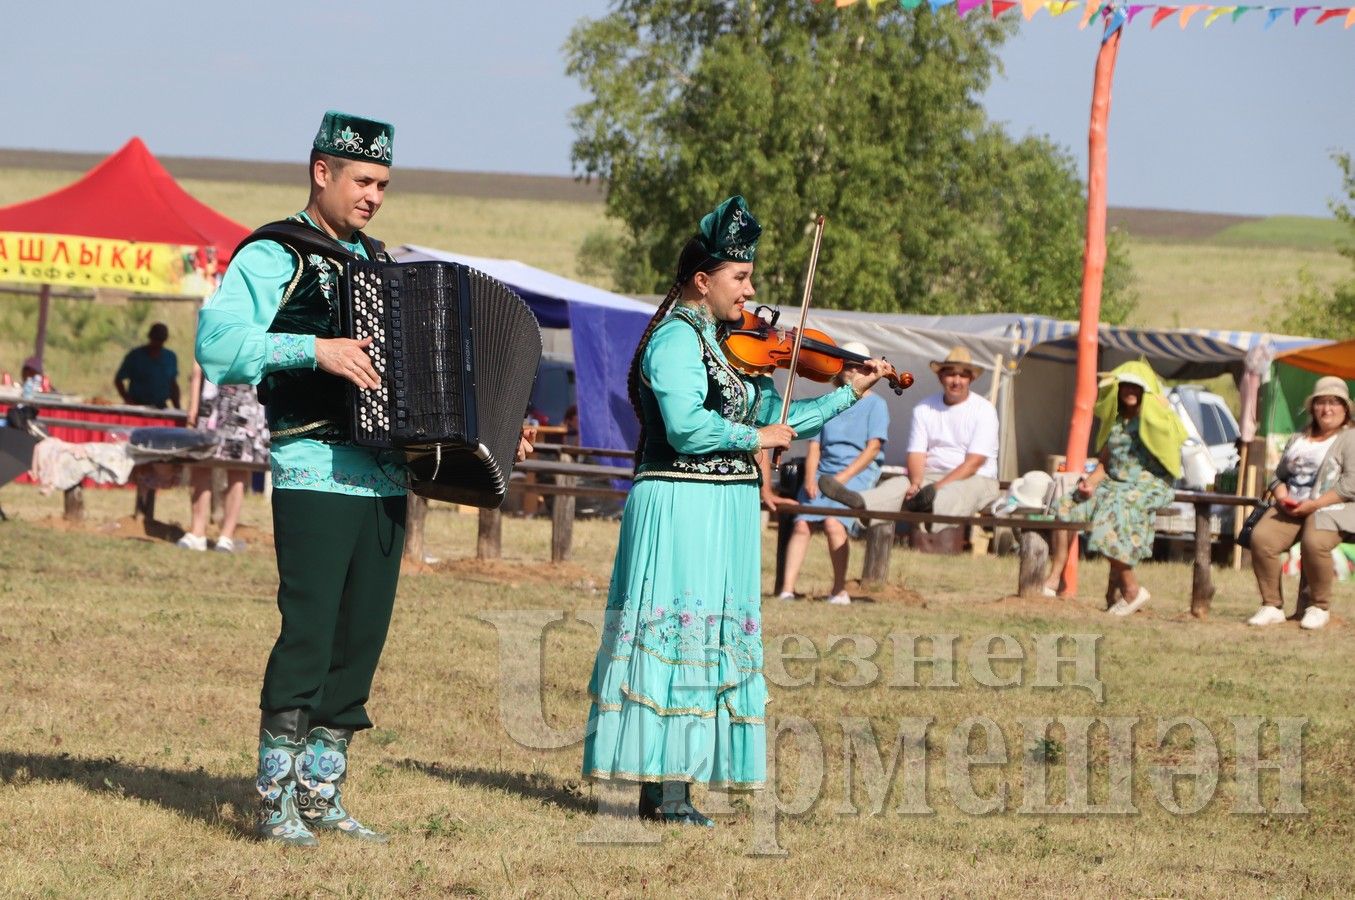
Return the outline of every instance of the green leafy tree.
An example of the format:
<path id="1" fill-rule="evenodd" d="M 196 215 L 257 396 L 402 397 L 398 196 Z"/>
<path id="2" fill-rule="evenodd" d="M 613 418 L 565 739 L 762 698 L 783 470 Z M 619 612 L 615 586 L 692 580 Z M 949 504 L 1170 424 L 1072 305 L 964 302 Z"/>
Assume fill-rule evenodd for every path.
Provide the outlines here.
<path id="1" fill-rule="evenodd" d="M 814 295 L 820 305 L 867 310 L 936 313 L 1020 311 L 1070 317 L 1079 309 L 1085 197 L 1071 157 L 1041 137 L 1015 141 L 986 119 L 979 99 L 999 64 L 995 51 L 1015 26 L 978 15 L 962 19 L 951 12 L 868 10 L 865 4 L 841 10 L 800 0 L 617 0 L 608 16 L 578 24 L 566 44 L 569 71 L 592 97 L 573 111 L 575 170 L 606 183 L 608 213 L 625 226 L 613 278 L 621 289 L 638 292 L 665 292 L 678 251 L 702 215 L 728 194 L 743 193 L 764 226 L 758 265 L 761 297 L 771 303 L 795 302 L 808 255 L 811 221 L 820 213 L 828 219 Z M 1120 322 L 1132 307 L 1125 253 L 1113 240 L 1107 272 L 1103 318 Z"/>
<path id="2" fill-rule="evenodd" d="M 1281 332 L 1336 340 L 1355 337 L 1355 276 L 1345 279 L 1328 290 L 1318 283 L 1307 270 L 1299 272 L 1299 288 L 1275 323 L 1275 328 Z M 1341 170 L 1344 199 L 1331 201 L 1329 206 L 1335 217 L 1349 228 L 1348 240 L 1338 246 L 1338 251 L 1355 265 L 1355 161 L 1349 153 L 1337 153 L 1332 156 Z"/>

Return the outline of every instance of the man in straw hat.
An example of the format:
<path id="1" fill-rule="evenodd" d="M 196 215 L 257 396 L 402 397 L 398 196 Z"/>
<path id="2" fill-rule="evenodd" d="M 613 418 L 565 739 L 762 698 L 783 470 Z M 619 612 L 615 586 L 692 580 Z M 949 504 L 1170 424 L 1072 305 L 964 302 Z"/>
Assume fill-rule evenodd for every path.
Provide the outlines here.
<path id="1" fill-rule="evenodd" d="M 961 516 L 970 515 L 991 504 L 998 497 L 997 463 L 999 427 L 995 406 L 970 388 L 985 368 L 974 362 L 967 348 L 956 346 L 943 359 L 930 362 L 942 389 L 921 401 L 912 411 L 907 449 L 908 478 L 892 478 L 869 490 L 855 493 L 832 479 L 820 479 L 819 487 L 825 495 L 854 508 L 893 510 L 904 508 L 913 511 Z"/>

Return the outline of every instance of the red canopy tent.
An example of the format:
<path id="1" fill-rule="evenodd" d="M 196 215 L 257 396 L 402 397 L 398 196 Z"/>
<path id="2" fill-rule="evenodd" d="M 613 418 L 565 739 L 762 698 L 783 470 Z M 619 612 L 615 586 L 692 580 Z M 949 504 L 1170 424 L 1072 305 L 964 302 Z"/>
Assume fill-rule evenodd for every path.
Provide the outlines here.
<path id="1" fill-rule="evenodd" d="M 233 250 L 250 230 L 207 206 L 185 192 L 137 136 L 71 185 L 36 199 L 0 208 L 0 280 L 43 284 L 35 353 L 42 356 L 51 283 L 93 288 L 106 287 L 139 292 L 201 296 L 210 290 L 216 273 L 223 270 Z"/>

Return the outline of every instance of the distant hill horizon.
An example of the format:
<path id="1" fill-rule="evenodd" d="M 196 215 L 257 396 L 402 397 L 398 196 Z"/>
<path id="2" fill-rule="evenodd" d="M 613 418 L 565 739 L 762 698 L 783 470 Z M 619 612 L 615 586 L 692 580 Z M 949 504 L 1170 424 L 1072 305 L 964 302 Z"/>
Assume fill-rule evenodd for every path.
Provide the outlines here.
<path id="1" fill-rule="evenodd" d="M 1108 224 L 1136 238 L 1149 240 L 1222 241 L 1230 243 L 1274 243 L 1310 245 L 1314 237 L 1324 243 L 1336 220 L 1302 216 L 1269 216 L 1113 206 L 1108 211 Z M 401 192 L 476 198 L 600 204 L 605 199 L 600 181 L 584 181 L 570 176 L 458 171 L 400 167 L 396 184 Z M 188 179 L 271 184 L 297 184 L 302 163 L 168 156 L 156 157 L 176 179 Z M 0 168 L 33 169 L 84 173 L 105 158 L 107 154 L 0 148 Z M 1257 224 L 1277 219 L 1287 223 L 1280 234 Z"/>

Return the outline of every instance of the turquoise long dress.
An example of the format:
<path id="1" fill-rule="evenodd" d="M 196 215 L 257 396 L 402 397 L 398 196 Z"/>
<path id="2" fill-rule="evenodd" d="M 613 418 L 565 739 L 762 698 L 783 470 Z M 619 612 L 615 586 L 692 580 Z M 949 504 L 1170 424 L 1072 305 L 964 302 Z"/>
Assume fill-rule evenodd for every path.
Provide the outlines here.
<path id="1" fill-rule="evenodd" d="M 760 526 L 756 428 L 779 420 L 781 401 L 770 378 L 745 376 L 728 365 L 719 347 L 714 323 L 695 310 L 681 306 L 656 329 L 642 359 L 644 426 L 641 462 L 624 510 L 601 640 L 589 685 L 591 699 L 582 764 L 585 777 L 604 779 L 701 782 L 722 788 L 761 788 L 766 778 L 765 702 L 761 615 Z M 789 422 L 802 438 L 816 434 L 824 422 L 856 401 L 849 386 L 821 397 L 793 403 Z"/>

